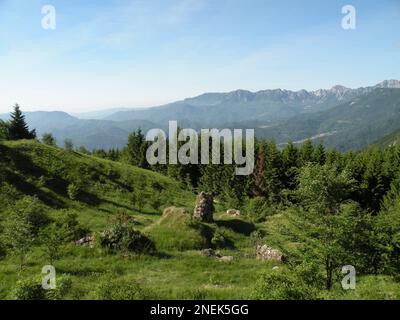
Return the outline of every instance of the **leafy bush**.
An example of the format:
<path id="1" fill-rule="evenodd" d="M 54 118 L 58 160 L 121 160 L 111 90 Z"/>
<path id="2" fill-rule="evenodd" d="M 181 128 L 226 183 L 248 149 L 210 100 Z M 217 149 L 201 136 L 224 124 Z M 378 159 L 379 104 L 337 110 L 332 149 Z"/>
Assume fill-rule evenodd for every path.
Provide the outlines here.
<path id="1" fill-rule="evenodd" d="M 17 282 L 12 294 L 14 299 L 19 300 L 45 300 L 46 298 L 45 291 L 42 287 L 41 283 L 42 279 L 39 277 L 33 277 L 31 278 L 24 279 Z"/>
<path id="2" fill-rule="evenodd" d="M 261 276 L 257 281 L 252 293 L 252 299 L 269 300 L 315 300 L 320 298 L 324 284 L 320 275 L 320 271 L 314 266 L 306 265 L 302 265 L 290 270 L 274 270 Z"/>
<path id="3" fill-rule="evenodd" d="M 70 289 L 72 285 L 72 282 L 69 276 L 61 275 L 56 278 L 56 289 L 51 289 L 47 290 L 43 289 L 42 284 L 42 278 L 38 276 L 26 278 L 26 279 L 19 280 L 16 284 L 12 293 L 12 298 L 16 300 L 59 300 L 63 299 Z"/>
<path id="4" fill-rule="evenodd" d="M 259 197 L 255 197 L 255 198 L 247 200 L 245 208 L 246 215 L 250 218 L 255 221 L 258 222 L 264 221 L 266 217 L 274 214 L 276 212 L 271 208 L 270 208 L 266 199 L 267 198 Z"/>
<path id="5" fill-rule="evenodd" d="M 79 223 L 77 217 L 79 216 L 74 212 L 69 212 L 66 210 L 62 210 L 57 213 L 53 218 L 55 224 L 59 228 L 65 242 L 69 242 L 78 240 L 90 233 L 90 230 L 81 226 Z"/>
<path id="6" fill-rule="evenodd" d="M 31 227 L 32 234 L 35 236 L 38 234 L 39 230 L 49 224 L 50 220 L 47 214 L 47 208 L 42 204 L 38 198 L 29 196 L 26 196 L 21 199 L 17 201 L 12 209 L 11 216 L 18 216 L 23 217 Z"/>
<path id="7" fill-rule="evenodd" d="M 111 226 L 100 234 L 99 239 L 100 245 L 112 251 L 120 251 L 124 253 L 132 252 L 137 253 L 150 252 L 154 250 L 154 246 L 150 239 L 145 236 L 139 231 L 135 229 L 135 223 L 128 221 L 117 221 Z"/>
<path id="8" fill-rule="evenodd" d="M 93 295 L 95 300 L 143 300 L 155 298 L 149 291 L 142 288 L 141 285 L 133 281 L 128 282 L 120 280 L 110 277 L 106 277 L 106 279 L 102 280 L 95 290 Z"/>

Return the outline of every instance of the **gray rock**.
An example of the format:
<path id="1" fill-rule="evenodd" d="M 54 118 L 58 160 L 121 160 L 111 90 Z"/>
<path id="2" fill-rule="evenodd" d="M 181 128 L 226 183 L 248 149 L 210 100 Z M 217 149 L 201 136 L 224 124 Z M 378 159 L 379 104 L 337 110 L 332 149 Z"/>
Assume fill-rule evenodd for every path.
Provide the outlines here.
<path id="1" fill-rule="evenodd" d="M 209 248 L 211 249 L 204 249 L 201 251 L 201 255 L 207 257 L 216 257 L 216 253 L 213 249 Z"/>
<path id="2" fill-rule="evenodd" d="M 258 260 L 269 261 L 274 261 L 283 262 L 283 253 L 276 249 L 274 249 L 266 245 L 258 245 L 256 249 L 256 253 L 257 257 Z"/>
<path id="3" fill-rule="evenodd" d="M 193 215 L 193 219 L 198 220 L 204 222 L 213 222 L 214 205 L 213 204 L 213 196 L 210 194 L 203 192 L 202 192 L 197 196 L 196 203 L 196 204 Z"/>

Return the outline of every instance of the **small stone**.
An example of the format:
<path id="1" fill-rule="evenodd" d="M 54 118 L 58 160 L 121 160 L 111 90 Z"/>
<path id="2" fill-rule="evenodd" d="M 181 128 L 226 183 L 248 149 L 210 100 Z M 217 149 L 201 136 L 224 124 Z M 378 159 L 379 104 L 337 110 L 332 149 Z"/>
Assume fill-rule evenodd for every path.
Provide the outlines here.
<path id="1" fill-rule="evenodd" d="M 201 255 L 207 257 L 215 257 L 216 255 L 215 251 L 213 249 L 209 248 L 210 249 L 204 249 L 201 251 Z"/>
<path id="2" fill-rule="evenodd" d="M 234 209 L 231 209 L 227 210 L 226 214 L 237 217 L 241 216 L 241 212 L 238 210 Z"/>
<path id="3" fill-rule="evenodd" d="M 233 256 L 223 256 L 218 259 L 218 260 L 222 262 L 231 262 L 235 259 L 234 258 Z"/>

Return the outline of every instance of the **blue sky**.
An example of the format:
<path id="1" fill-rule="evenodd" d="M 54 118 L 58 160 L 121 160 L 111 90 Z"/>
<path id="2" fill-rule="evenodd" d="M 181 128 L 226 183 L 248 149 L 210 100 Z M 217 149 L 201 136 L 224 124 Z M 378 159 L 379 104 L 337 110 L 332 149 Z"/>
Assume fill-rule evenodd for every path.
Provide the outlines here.
<path id="1" fill-rule="evenodd" d="M 118 107 L 152 106 L 174 101 L 206 92 L 229 91 L 237 89 L 258 90 L 278 87 L 292 90 L 328 88 L 338 84 L 354 87 L 373 85 L 385 79 L 400 79 L 400 0 L 394 0 L 322 0 L 128 0 L 98 0 L 94 1 L 66 0 L 0 0 L 0 112 L 7 112 L 16 101 L 26 110 L 61 110 L 76 112 Z M 57 29 L 52 31 L 41 29 L 42 5 L 52 4 L 57 9 Z M 352 4 L 357 9 L 357 30 L 345 30 L 341 28 L 342 6 Z"/>

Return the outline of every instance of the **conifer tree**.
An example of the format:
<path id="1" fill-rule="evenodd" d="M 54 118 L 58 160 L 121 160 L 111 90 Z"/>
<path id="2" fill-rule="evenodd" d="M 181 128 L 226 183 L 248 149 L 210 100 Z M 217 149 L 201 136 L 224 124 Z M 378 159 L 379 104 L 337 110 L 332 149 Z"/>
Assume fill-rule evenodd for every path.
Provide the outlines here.
<path id="1" fill-rule="evenodd" d="M 30 139 L 35 139 L 36 137 L 36 133 L 34 129 L 30 131 L 28 126 L 25 120 L 25 116 L 22 113 L 18 104 L 16 104 L 14 108 L 14 110 L 11 114 L 11 119 L 9 123 L 9 139 L 11 140 Z"/>

